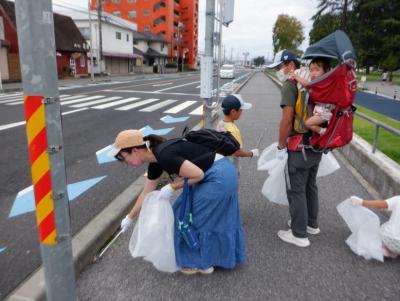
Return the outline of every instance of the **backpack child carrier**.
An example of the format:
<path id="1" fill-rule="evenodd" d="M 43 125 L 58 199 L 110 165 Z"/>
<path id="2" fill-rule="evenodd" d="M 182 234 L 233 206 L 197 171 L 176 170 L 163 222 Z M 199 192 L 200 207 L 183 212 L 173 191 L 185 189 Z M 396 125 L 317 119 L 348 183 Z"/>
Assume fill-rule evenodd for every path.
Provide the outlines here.
<path id="1" fill-rule="evenodd" d="M 323 135 L 312 133 L 303 134 L 302 132 L 289 138 L 288 149 L 292 151 L 300 151 L 307 148 L 317 151 L 325 152 L 346 145 L 352 140 L 353 130 L 352 126 L 353 122 L 353 116 L 356 108 L 352 105 L 354 100 L 357 87 L 357 83 L 355 73 L 355 56 L 353 47 L 350 40 L 344 32 L 338 30 L 312 45 L 308 47 L 302 59 L 311 59 L 315 57 L 323 57 L 335 59 L 339 60 L 339 65 L 319 78 L 311 82 L 307 86 L 310 102 L 310 112 L 316 102 L 323 103 L 334 104 L 335 108 L 332 112 L 332 117 L 327 126 L 326 131 Z"/>

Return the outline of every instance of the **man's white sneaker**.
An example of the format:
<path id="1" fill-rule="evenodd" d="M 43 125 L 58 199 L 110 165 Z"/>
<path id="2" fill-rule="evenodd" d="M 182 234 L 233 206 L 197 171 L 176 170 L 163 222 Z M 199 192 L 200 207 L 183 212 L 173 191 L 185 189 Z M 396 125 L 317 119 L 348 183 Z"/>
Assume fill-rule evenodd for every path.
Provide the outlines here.
<path id="1" fill-rule="evenodd" d="M 180 269 L 180 272 L 186 275 L 193 275 L 198 273 L 205 274 L 212 274 L 214 270 L 214 268 L 212 267 L 210 267 L 206 269 L 188 268 L 184 268 Z"/>
<path id="2" fill-rule="evenodd" d="M 307 230 L 306 230 L 308 234 L 315 235 L 320 233 L 321 232 L 319 228 L 315 228 L 308 226 L 307 225 Z M 291 227 L 291 220 L 288 220 L 288 226 Z"/>
<path id="3" fill-rule="evenodd" d="M 284 241 L 288 243 L 290 243 L 300 247 L 308 247 L 310 244 L 310 242 L 308 238 L 301 238 L 295 237 L 290 229 L 286 231 L 284 230 L 282 230 L 278 231 L 278 237 Z"/>

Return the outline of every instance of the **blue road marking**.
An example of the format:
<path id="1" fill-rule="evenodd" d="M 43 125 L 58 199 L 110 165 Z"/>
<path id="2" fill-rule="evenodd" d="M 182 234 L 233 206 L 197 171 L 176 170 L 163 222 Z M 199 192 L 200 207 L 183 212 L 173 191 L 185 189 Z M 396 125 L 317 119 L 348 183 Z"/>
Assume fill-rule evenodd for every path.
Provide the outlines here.
<path id="1" fill-rule="evenodd" d="M 1 253 L 6 250 L 5 246 L 4 248 L 0 248 L 0 253 Z"/>
<path id="2" fill-rule="evenodd" d="M 140 129 L 141 133 L 142 131 L 143 136 L 146 136 L 152 134 L 158 135 L 162 136 L 167 134 L 171 131 L 175 129 L 173 128 L 168 128 L 156 130 L 150 127 L 150 126 L 146 126 Z"/>
<path id="3" fill-rule="evenodd" d="M 116 161 L 116 159 L 107 155 L 108 152 L 112 149 L 113 145 L 110 145 L 96 152 L 96 155 L 98 163 L 99 164 L 107 163 Z"/>
<path id="4" fill-rule="evenodd" d="M 189 120 L 189 116 L 185 117 L 173 117 L 169 115 L 162 117 L 160 120 L 167 124 L 176 123 L 178 123 L 186 121 L 188 118 Z"/>
<path id="5" fill-rule="evenodd" d="M 10 212 L 9 217 L 10 218 L 30 212 L 35 211 L 35 204 L 34 197 L 33 186 L 31 186 L 19 192 L 16 197 Z M 68 193 L 69 201 L 72 201 L 84 192 L 92 187 L 105 178 L 107 176 L 103 176 L 83 181 L 72 184 L 67 185 L 67 189 Z"/>

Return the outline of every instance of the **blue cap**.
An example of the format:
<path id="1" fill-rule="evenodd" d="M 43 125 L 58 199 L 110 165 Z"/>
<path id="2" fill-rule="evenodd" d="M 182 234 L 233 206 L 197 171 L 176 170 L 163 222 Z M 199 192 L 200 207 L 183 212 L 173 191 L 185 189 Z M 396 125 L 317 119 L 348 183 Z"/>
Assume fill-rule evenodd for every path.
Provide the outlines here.
<path id="1" fill-rule="evenodd" d="M 222 108 L 225 109 L 241 109 L 246 110 L 251 108 L 253 104 L 244 102 L 240 94 L 232 94 L 225 97 L 221 105 Z"/>
<path id="2" fill-rule="evenodd" d="M 273 63 L 266 67 L 271 69 L 275 68 L 282 63 L 290 61 L 294 61 L 296 64 L 296 65 L 300 64 L 300 62 L 298 56 L 293 52 L 285 49 L 280 51 L 275 55 Z"/>

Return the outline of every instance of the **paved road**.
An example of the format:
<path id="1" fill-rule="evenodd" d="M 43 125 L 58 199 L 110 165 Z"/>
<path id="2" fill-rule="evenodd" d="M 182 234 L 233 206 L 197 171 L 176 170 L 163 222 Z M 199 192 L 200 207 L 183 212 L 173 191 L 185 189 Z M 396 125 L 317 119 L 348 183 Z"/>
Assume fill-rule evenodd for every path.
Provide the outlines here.
<path id="1" fill-rule="evenodd" d="M 395 99 L 369 93 L 360 91 L 357 91 L 356 97 L 355 99 L 355 103 L 360 105 L 373 111 L 375 111 L 396 120 L 400 121 L 400 99 L 395 100 Z"/>
<path id="2" fill-rule="evenodd" d="M 276 234 L 278 230 L 287 228 L 288 212 L 287 207 L 271 204 L 261 194 L 261 188 L 266 176 L 265 172 L 256 172 L 256 160 L 245 159 L 240 180 L 240 198 L 242 218 L 247 239 L 248 255 L 248 263 L 232 271 L 218 270 L 210 276 L 198 275 L 190 277 L 178 273 L 173 275 L 157 272 L 149 263 L 131 257 L 128 250 L 129 234 L 120 237 L 101 261 L 88 267 L 78 279 L 78 291 L 80 300 L 247 300 L 398 300 L 400 293 L 400 260 L 388 260 L 384 263 L 373 261 L 367 261 L 353 254 L 344 243 L 350 232 L 336 211 L 336 205 L 350 195 L 358 195 L 362 197 L 370 197 L 341 161 L 341 168 L 335 174 L 318 179 L 320 202 L 320 222 L 321 234 L 310 238 L 312 245 L 304 250 L 280 241 Z M 253 103 L 253 109 L 245 112 L 238 123 L 244 137 L 244 142 L 248 148 L 254 147 L 264 130 L 265 135 L 261 142 L 260 148 L 264 148 L 276 140 L 280 113 L 279 102 L 280 93 L 277 87 L 261 73 L 257 73 L 241 92 L 245 99 Z"/>
<path id="3" fill-rule="evenodd" d="M 72 232 L 76 233 L 122 191 L 140 175 L 144 172 L 143 168 L 135 169 L 121 167 L 117 162 L 101 163 L 104 153 L 98 160 L 96 153 L 111 144 L 117 132 L 129 128 L 142 128 L 148 134 L 151 129 L 162 130 L 161 135 L 179 136 L 185 125 L 192 127 L 200 121 L 202 103 L 199 99 L 200 74 L 192 74 L 167 75 L 157 78 L 115 82 L 92 85 L 76 85 L 72 87 L 60 89 L 64 144 L 68 189 L 71 205 Z M 27 152 L 23 107 L 20 93 L 0 94 L 0 139 L 2 147 L 0 151 L 0 226 L 2 230 L 0 234 L 0 300 L 41 264 L 32 197 L 30 171 Z M 187 120 L 176 123 L 167 123 L 171 118 L 161 121 L 160 119 L 168 115 L 174 118 L 185 117 Z M 239 71 L 237 78 L 249 71 Z M 224 85 L 229 80 L 222 80 Z"/>

